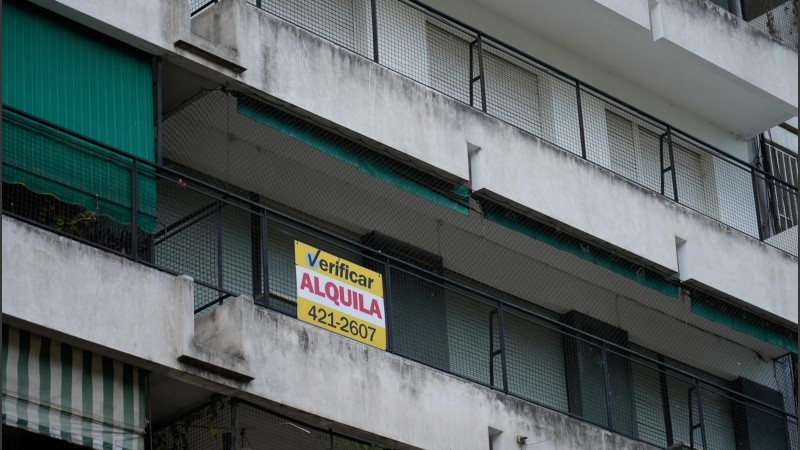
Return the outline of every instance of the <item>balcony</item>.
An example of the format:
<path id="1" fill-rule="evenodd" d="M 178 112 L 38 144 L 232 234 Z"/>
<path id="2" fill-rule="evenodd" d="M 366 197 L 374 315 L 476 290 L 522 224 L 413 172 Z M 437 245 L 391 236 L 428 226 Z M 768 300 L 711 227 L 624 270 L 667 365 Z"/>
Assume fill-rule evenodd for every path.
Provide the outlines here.
<path id="1" fill-rule="evenodd" d="M 797 230 L 795 226 L 775 226 L 776 209 L 775 197 L 791 204 L 796 198 L 797 186 L 755 165 L 734 156 L 670 125 L 480 31 L 417 2 L 385 1 L 353 5 L 357 14 L 341 14 L 336 7 L 324 1 L 312 2 L 311 6 L 290 2 L 261 2 L 253 0 L 252 4 L 372 61 L 535 136 L 554 146 L 587 160 L 748 235 L 797 257 Z M 796 210 L 788 207 L 789 224 L 796 223 Z M 195 15 L 212 3 L 195 3 Z"/>
<path id="2" fill-rule="evenodd" d="M 15 184 L 4 186 L 4 213 L 168 273 L 193 276 L 195 314 L 208 315 L 238 295 L 253 295 L 258 305 L 295 318 L 297 307 L 292 241 L 306 242 L 381 273 L 385 278 L 390 352 L 480 385 L 662 448 L 681 443 L 708 448 L 730 449 L 752 416 L 761 418 L 764 428 L 746 438 L 790 447 L 797 425 L 791 394 L 780 394 L 791 381 L 796 361 L 785 351 L 797 338 L 785 328 L 752 314 L 724 327 L 707 319 L 710 314 L 724 314 L 730 304 L 537 222 L 479 196 L 474 196 L 351 141 L 240 94 L 216 91 L 204 94 L 169 119 L 166 156 L 174 160 L 166 165 L 153 164 L 13 109 L 4 109 L 4 130 L 25 127 L 44 140 L 9 139 L 7 149 L 35 154 L 55 145 L 91 156 L 114 170 L 90 172 L 87 180 L 105 172 L 110 194 L 96 198 L 97 203 L 117 205 L 97 213 L 93 205 L 70 204 Z M 196 142 L 220 150 L 223 140 L 243 152 L 266 152 L 273 171 L 261 174 L 269 197 L 260 198 L 238 187 L 183 166 L 204 167 L 232 179 L 244 173 L 214 162 Z M 66 174 L 37 165 L 35 158 L 15 160 L 15 168 L 41 180 L 64 184 Z M 434 247 L 428 240 L 438 235 L 439 255 L 369 230 L 405 235 L 418 246 Z M 741 387 L 745 376 L 771 385 L 769 397 Z M 197 111 L 228 114 L 229 120 L 207 122 L 194 115 Z M 312 175 L 315 186 L 285 187 Z M 678 296 L 691 304 L 692 315 L 679 310 Z M 481 205 L 482 216 L 468 213 L 474 201 Z M 148 206 L 153 186 L 156 194 L 155 212 Z"/>

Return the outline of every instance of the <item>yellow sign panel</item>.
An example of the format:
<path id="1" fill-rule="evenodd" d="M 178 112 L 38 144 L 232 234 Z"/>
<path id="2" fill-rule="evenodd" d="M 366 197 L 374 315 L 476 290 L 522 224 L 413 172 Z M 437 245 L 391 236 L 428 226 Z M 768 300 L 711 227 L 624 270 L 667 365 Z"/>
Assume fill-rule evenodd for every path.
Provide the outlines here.
<path id="1" fill-rule="evenodd" d="M 304 267 L 346 283 L 358 289 L 367 291 L 376 296 L 383 297 L 383 283 L 381 274 L 365 268 L 299 241 L 295 241 L 295 261 L 297 266 Z"/>
<path id="2" fill-rule="evenodd" d="M 339 334 L 382 349 L 386 349 L 386 330 L 382 275 L 378 273 L 301 242 L 295 240 L 295 251 L 297 294 L 297 318 L 303 321 L 335 332 Z"/>
<path id="3" fill-rule="evenodd" d="M 385 350 L 386 348 L 386 329 L 361 320 L 334 309 L 330 309 L 313 301 L 298 296 L 297 309 L 298 318 L 303 321 L 326 329 L 369 345 Z"/>

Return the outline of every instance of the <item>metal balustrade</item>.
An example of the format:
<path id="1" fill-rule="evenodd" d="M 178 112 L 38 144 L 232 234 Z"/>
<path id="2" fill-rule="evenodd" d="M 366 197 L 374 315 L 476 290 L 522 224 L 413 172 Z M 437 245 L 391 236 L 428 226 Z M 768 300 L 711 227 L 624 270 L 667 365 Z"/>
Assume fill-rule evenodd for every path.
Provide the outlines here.
<path id="1" fill-rule="evenodd" d="M 415 0 L 348 0 L 347 5 L 331 0 L 298 1 L 294 0 L 265 1 L 249 0 L 251 4 L 388 68 L 545 140 L 556 146 L 612 171 L 688 207 L 795 256 L 797 252 L 796 230 L 785 234 L 770 224 L 776 208 L 797 204 L 797 186 L 760 167 L 734 157 L 602 91 L 470 26 Z M 781 200 L 766 202 L 765 190 Z"/>
<path id="2" fill-rule="evenodd" d="M 117 179 L 121 189 L 128 187 L 130 223 L 97 219 L 90 228 L 69 226 L 69 220 L 55 220 L 56 215 L 85 213 L 57 205 L 53 198 L 13 185 L 4 188 L 3 212 L 29 223 L 115 253 L 169 273 L 193 276 L 196 286 L 196 313 L 201 314 L 236 295 L 253 295 L 257 304 L 296 317 L 294 255 L 284 249 L 278 236 L 316 244 L 384 275 L 389 351 L 471 381 L 662 448 L 679 443 L 700 443 L 704 449 L 728 449 L 736 431 L 748 426 L 746 418 L 756 414 L 771 430 L 783 430 L 785 435 L 768 434 L 771 446 L 783 441 L 789 449 L 798 419 L 790 406 L 766 403 L 734 390 L 714 379 L 656 354 L 582 328 L 538 310 L 529 303 L 512 301 L 468 282 L 408 262 L 252 200 L 236 192 L 220 189 L 187 173 L 140 159 L 9 107 L 3 107 L 3 124 L 20 121 L 51 140 L 63 140 L 129 172 L 130 176 Z M 157 230 L 143 232 L 136 182 L 143 178 L 155 178 L 159 194 Z M 42 177 L 35 164 L 22 168 Z M 419 298 L 426 299 L 427 310 L 418 309 Z"/>

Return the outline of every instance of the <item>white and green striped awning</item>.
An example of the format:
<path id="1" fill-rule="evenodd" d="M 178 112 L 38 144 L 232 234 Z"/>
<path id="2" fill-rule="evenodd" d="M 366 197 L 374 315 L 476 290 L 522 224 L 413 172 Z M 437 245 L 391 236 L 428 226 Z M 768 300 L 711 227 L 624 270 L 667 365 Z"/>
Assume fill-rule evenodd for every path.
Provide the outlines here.
<path id="1" fill-rule="evenodd" d="M 105 450 L 144 450 L 146 385 L 146 373 L 137 367 L 3 324 L 2 420 L 4 424 L 85 446 Z"/>

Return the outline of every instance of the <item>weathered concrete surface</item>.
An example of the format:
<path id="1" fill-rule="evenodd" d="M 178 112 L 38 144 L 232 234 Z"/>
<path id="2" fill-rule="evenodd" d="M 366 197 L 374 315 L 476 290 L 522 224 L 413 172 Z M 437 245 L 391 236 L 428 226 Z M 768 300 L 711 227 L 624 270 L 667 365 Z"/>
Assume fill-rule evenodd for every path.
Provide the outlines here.
<path id="1" fill-rule="evenodd" d="M 5 317 L 25 326 L 37 325 L 67 341 L 211 389 L 263 404 L 267 400 L 320 416 L 348 427 L 410 446 L 428 449 L 485 450 L 488 446 L 489 427 L 502 431 L 500 448 L 516 449 L 515 437 L 522 434 L 542 449 L 647 449 L 652 448 L 599 428 L 460 379 L 255 305 L 243 296 L 219 308 L 214 317 L 199 320 L 195 331 L 191 302 L 192 284 L 187 277 L 174 277 L 4 217 L 3 222 L 3 292 Z M 254 380 L 246 382 L 178 361 L 178 357 L 189 353 L 214 365 L 215 360 L 237 359 L 254 373 Z M 198 339 L 213 348 L 188 349 Z M 212 355 L 217 350 L 232 351 L 240 355 Z"/>
<path id="2" fill-rule="evenodd" d="M 261 92 L 376 141 L 433 168 L 446 177 L 466 180 L 470 178 L 468 146 L 481 147 L 480 167 L 474 167 L 471 181 L 475 189 L 483 189 L 637 256 L 649 264 L 659 266 L 794 323 L 797 323 L 797 260 L 626 181 L 516 129 L 274 17 L 240 0 L 224 0 L 190 21 L 185 6 L 169 8 L 170 2 L 145 2 L 137 9 L 120 11 L 111 7 L 95 8 L 94 2 L 83 0 L 61 0 L 42 3 L 69 11 L 80 19 L 106 22 L 120 38 L 136 36 L 165 54 L 179 56 L 244 87 Z M 188 51 L 173 47 L 179 39 L 248 69 L 239 75 Z M 727 191 L 719 189 L 717 202 L 743 208 L 748 197 L 746 190 L 730 194 L 735 198 L 723 198 Z M 679 271 L 675 237 L 686 241 L 686 256 Z M 170 24 L 156 31 L 152 23 Z"/>
<path id="3" fill-rule="evenodd" d="M 193 30 L 212 37 L 220 33 L 214 29 L 225 21 L 232 29 L 253 31 L 225 39 L 226 45 L 216 50 L 224 53 L 234 40 L 238 56 L 252 68 L 242 75 L 250 85 L 261 86 L 266 93 L 379 141 L 459 178 L 470 178 L 473 189 L 484 189 L 643 258 L 651 263 L 679 273 L 675 243 L 676 236 L 690 243 L 686 264 L 679 274 L 682 279 L 695 280 L 792 322 L 797 322 L 797 260 L 624 180 L 513 127 L 448 98 L 269 15 L 253 13 L 252 8 L 240 1 L 226 1 L 193 20 Z M 719 201 L 748 202 L 748 193 L 722 193 Z M 480 147 L 480 155 L 469 168 L 468 145 Z M 253 45 L 252 34 L 263 38 Z M 202 45 L 216 45 L 210 39 Z M 739 196 L 728 200 L 724 195 Z"/>
<path id="4" fill-rule="evenodd" d="M 205 367 L 241 379 L 251 378 L 249 368 L 242 356 L 242 336 L 228 329 L 224 339 L 215 338 L 205 331 L 200 336 L 203 342 L 198 342 L 195 336 L 193 282 L 190 277 L 169 275 L 100 250 L 4 217 L 2 222 L 4 271 L 2 286 L 4 297 L 3 314 L 39 327 L 46 333 L 57 333 L 76 338 L 93 347 L 104 348 L 127 358 L 133 357 L 168 367 L 182 368 L 176 358 L 188 359 Z M 249 323 L 239 315 L 236 319 L 237 328 L 246 327 Z M 240 349 L 234 348 L 238 337 Z"/>

